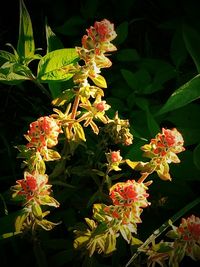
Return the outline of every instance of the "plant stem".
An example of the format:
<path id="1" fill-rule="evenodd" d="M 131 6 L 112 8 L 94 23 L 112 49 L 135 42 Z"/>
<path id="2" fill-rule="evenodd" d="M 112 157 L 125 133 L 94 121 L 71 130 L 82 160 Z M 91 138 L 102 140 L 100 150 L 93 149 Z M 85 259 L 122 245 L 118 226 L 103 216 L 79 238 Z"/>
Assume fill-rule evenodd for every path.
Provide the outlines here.
<path id="1" fill-rule="evenodd" d="M 71 118 L 72 120 L 75 119 L 79 103 L 80 98 L 78 93 L 76 96 L 73 104 Z M 70 131 L 72 127 L 72 123 L 70 124 L 69 125 L 69 131 Z"/>

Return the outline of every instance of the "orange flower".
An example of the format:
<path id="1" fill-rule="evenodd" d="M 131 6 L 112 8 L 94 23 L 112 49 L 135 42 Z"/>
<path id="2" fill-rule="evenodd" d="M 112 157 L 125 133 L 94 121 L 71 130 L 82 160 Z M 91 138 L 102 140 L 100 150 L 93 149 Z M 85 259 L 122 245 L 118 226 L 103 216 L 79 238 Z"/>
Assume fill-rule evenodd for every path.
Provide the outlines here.
<path id="1" fill-rule="evenodd" d="M 50 192 L 51 185 L 47 184 L 48 180 L 48 176 L 44 174 L 35 173 L 31 174 L 32 173 L 25 172 L 24 175 L 24 179 L 18 180 L 16 181 L 17 185 L 16 185 L 11 188 L 14 192 L 13 197 L 15 197 L 18 195 L 24 196 L 26 200 L 25 205 L 30 202 L 34 202 L 41 205 L 46 205 L 53 206 L 57 207 L 59 205 L 57 201 L 51 197 L 49 196 L 51 191 Z"/>
<path id="2" fill-rule="evenodd" d="M 148 188 L 142 183 L 138 183 L 134 180 L 128 180 L 128 181 L 115 184 L 115 185 L 110 188 L 110 196 L 112 200 L 114 205 L 127 206 L 131 206 L 135 203 L 137 203 L 137 205 L 141 207 L 145 207 L 148 206 L 149 203 L 148 203 L 146 198 L 150 195 L 146 193 L 146 191 Z"/>
<path id="3" fill-rule="evenodd" d="M 200 218 L 193 215 L 192 215 L 186 219 L 184 218 L 183 217 L 180 226 L 178 227 L 178 231 L 182 238 L 186 241 L 195 241 L 199 243 L 200 245 Z"/>
<path id="4" fill-rule="evenodd" d="M 102 42 L 107 41 L 111 41 L 116 38 L 117 35 L 115 31 L 114 30 L 114 24 L 110 23 L 111 22 L 106 19 L 103 20 L 99 22 L 95 22 L 94 27 L 94 28 L 96 31 L 98 35 L 99 40 Z"/>
<path id="5" fill-rule="evenodd" d="M 153 149 L 152 152 L 155 154 L 159 154 L 162 156 L 164 156 L 170 151 L 177 154 L 185 150 L 183 146 L 184 142 L 183 138 L 180 132 L 178 132 L 176 128 L 174 128 L 171 130 L 162 128 L 162 133 L 157 134 L 156 138 L 151 140 L 151 143 L 150 143 Z"/>
<path id="6" fill-rule="evenodd" d="M 46 116 L 40 118 L 36 121 L 30 124 L 30 128 L 25 136 L 25 137 L 29 142 L 27 145 L 28 148 L 33 147 L 37 149 L 39 152 L 42 148 L 46 147 L 50 147 L 49 148 L 54 146 L 57 145 L 58 141 L 58 136 L 60 132 L 63 132 L 55 119 L 51 117 Z"/>

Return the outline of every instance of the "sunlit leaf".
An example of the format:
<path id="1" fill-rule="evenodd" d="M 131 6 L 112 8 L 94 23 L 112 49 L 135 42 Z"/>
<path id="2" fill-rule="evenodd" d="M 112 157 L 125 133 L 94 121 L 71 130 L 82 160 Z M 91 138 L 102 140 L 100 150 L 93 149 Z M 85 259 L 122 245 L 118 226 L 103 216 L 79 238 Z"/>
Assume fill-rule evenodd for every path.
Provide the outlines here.
<path id="1" fill-rule="evenodd" d="M 65 90 L 60 94 L 59 94 L 57 98 L 55 98 L 52 102 L 53 105 L 57 106 L 61 106 L 65 104 L 65 103 L 69 103 L 74 97 L 75 96 L 75 92 L 71 89 L 67 89 Z"/>
<path id="2" fill-rule="evenodd" d="M 92 81 L 93 81 L 95 85 L 100 87 L 103 88 L 107 88 L 107 84 L 105 78 L 101 75 L 98 74 L 94 77 L 90 77 Z"/>
<path id="3" fill-rule="evenodd" d="M 12 63 L 17 62 L 17 57 L 13 54 L 9 52 L 2 50 L 0 50 L 0 58 L 1 58 L 7 61 L 12 62 Z"/>
<path id="4" fill-rule="evenodd" d="M 17 51 L 20 57 L 20 58 L 24 59 L 33 56 L 35 51 L 35 46 L 33 34 L 32 24 L 30 16 L 23 1 L 24 0 L 20 0 L 20 16 L 19 35 L 17 47 Z"/>
<path id="5" fill-rule="evenodd" d="M 41 59 L 38 65 L 38 73 L 37 78 L 42 81 L 44 82 L 45 81 L 46 82 L 54 80 L 58 80 L 62 81 L 70 79 L 73 75 L 73 64 L 78 61 L 79 58 L 77 53 L 75 49 L 71 48 L 67 48 L 69 49 L 60 49 L 50 52 Z"/>

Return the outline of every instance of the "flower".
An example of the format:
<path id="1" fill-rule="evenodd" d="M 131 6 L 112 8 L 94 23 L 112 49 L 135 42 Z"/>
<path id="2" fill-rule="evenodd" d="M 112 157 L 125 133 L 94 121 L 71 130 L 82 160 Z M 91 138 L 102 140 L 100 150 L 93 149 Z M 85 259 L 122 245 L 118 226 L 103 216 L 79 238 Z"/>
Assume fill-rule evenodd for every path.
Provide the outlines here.
<path id="1" fill-rule="evenodd" d="M 134 180 L 128 180 L 128 181 L 115 184 L 110 189 L 110 197 L 112 200 L 114 205 L 125 206 L 132 206 L 132 205 L 137 203 L 137 205 L 141 207 L 145 207 L 149 204 L 146 199 L 149 195 L 146 191 L 148 188 L 143 184 L 145 183 L 138 183 Z"/>
<path id="2" fill-rule="evenodd" d="M 44 148 L 50 147 L 48 148 L 50 148 L 58 144 L 58 136 L 60 132 L 62 132 L 61 128 L 58 123 L 54 118 L 47 116 L 44 117 L 40 117 L 37 121 L 33 122 L 30 124 L 30 128 L 25 136 L 25 137 L 29 142 L 27 145 L 28 148 L 35 148 L 39 151 Z"/>
<path id="3" fill-rule="evenodd" d="M 157 134 L 156 138 L 151 140 L 151 142 L 152 152 L 157 155 L 158 154 L 162 156 L 164 156 L 170 151 L 177 154 L 185 150 L 184 146 L 183 148 L 184 141 L 182 136 L 180 132 L 175 128 L 171 129 L 173 130 L 162 128 L 162 133 Z"/>
<path id="4" fill-rule="evenodd" d="M 106 157 L 108 162 L 108 168 L 110 171 L 113 170 L 118 171 L 122 169 L 119 168 L 119 164 L 122 163 L 122 158 L 120 154 L 120 153 L 119 149 L 118 151 L 111 151 L 108 153 L 106 153 Z"/>
<path id="5" fill-rule="evenodd" d="M 180 235 L 182 239 L 189 242 L 190 241 L 198 242 L 200 245 L 200 218 L 193 215 L 192 215 L 186 219 L 184 218 L 183 217 L 181 223 L 177 230 Z"/>
<path id="6" fill-rule="evenodd" d="M 98 35 L 99 40 L 102 42 L 107 41 L 111 41 L 116 38 L 117 35 L 115 31 L 114 30 L 114 24 L 112 24 L 109 20 L 105 19 L 99 22 L 95 22 L 94 27 L 95 30 Z"/>
<path id="7" fill-rule="evenodd" d="M 50 191 L 51 185 L 47 184 L 48 180 L 48 176 L 45 174 L 40 174 L 36 172 L 32 174 L 26 171 L 24 173 L 24 179 L 18 180 L 16 181 L 17 185 L 16 185 L 11 188 L 14 192 L 13 197 L 15 197 L 18 195 L 24 196 L 26 200 L 25 205 L 31 202 L 43 205 L 55 206 L 56 207 L 59 205 L 57 201 L 51 197 L 48 195 L 50 195 Z"/>

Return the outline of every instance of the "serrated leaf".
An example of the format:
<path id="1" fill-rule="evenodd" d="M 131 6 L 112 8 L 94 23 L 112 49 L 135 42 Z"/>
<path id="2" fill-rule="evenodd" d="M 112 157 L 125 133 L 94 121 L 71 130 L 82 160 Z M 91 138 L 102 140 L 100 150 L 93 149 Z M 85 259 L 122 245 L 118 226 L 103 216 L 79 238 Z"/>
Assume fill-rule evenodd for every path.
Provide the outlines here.
<path id="1" fill-rule="evenodd" d="M 50 52 L 41 59 L 38 65 L 37 78 L 42 81 L 44 82 L 53 81 L 57 80 L 62 81 L 70 79 L 73 75 L 74 74 L 70 71 L 73 69 L 73 64 L 78 61 L 79 58 L 77 53 L 75 49 L 71 48 L 66 48 L 68 49 L 60 49 Z"/>
<path id="2" fill-rule="evenodd" d="M 107 84 L 105 78 L 101 75 L 98 74 L 94 77 L 90 77 L 90 78 L 94 83 L 95 85 L 100 87 L 103 88 L 107 88 Z"/>
<path id="3" fill-rule="evenodd" d="M 200 75 L 199 74 L 176 90 L 174 92 L 169 98 L 162 108 L 161 108 L 157 114 L 158 115 L 177 109 L 184 106 L 200 97 Z"/>
<path id="4" fill-rule="evenodd" d="M 24 59 L 33 56 L 35 51 L 35 46 L 33 34 L 32 24 L 30 16 L 23 1 L 24 0 L 20 0 L 20 16 L 19 35 L 17 47 L 17 51 L 20 57 L 20 58 Z"/>

